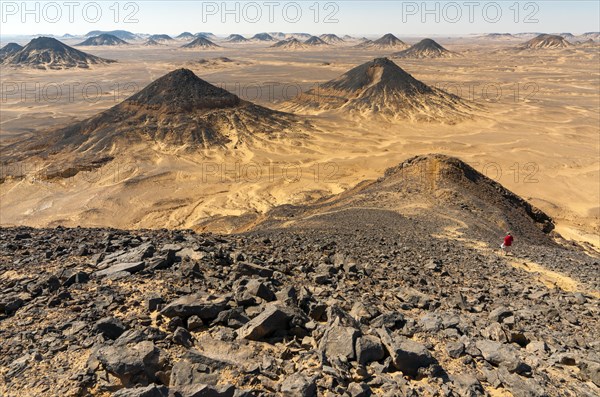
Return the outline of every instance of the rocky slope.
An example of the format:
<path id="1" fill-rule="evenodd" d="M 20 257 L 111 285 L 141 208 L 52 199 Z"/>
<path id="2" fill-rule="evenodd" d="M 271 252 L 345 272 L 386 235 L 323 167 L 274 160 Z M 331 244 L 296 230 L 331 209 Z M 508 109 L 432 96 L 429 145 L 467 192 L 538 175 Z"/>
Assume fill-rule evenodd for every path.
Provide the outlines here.
<path id="1" fill-rule="evenodd" d="M 315 226 L 321 218 L 327 219 L 334 214 L 350 214 L 356 209 L 368 209 L 371 205 L 373 211 L 395 211 L 407 213 L 426 223 L 435 224 L 434 229 L 451 230 L 453 234 L 474 240 L 493 244 L 497 236 L 509 230 L 520 236 L 520 240 L 534 245 L 549 244 L 552 240 L 548 235 L 554 228 L 552 221 L 548 216 L 499 184 L 480 173 L 467 164 L 456 158 L 438 154 L 431 154 L 411 158 L 394 167 L 388 169 L 382 177 L 374 181 L 365 181 L 341 194 L 323 199 L 313 204 L 296 207 L 286 206 L 269 213 L 256 228 L 263 228 L 283 224 L 303 224 Z"/>
<path id="2" fill-rule="evenodd" d="M 438 156 L 420 156 L 391 169 L 378 181 L 368 182 L 325 203 L 303 209 L 285 207 L 277 209 L 253 231 L 227 236 L 163 230 L 50 229 L 0 228 L 0 394 L 13 396 L 48 395 L 75 396 L 332 396 L 596 396 L 600 391 L 600 305 L 599 259 L 555 243 L 538 224 L 551 222 L 518 198 L 456 160 Z M 503 257 L 479 239 L 477 223 L 494 224 L 494 216 L 464 216 L 458 234 L 442 234 L 451 223 L 440 214 L 396 209 L 391 204 L 411 200 L 415 205 L 426 199 L 433 207 L 468 214 L 478 202 L 486 212 L 503 205 L 513 208 L 508 218 L 520 224 L 514 256 Z M 415 179 L 421 163 L 442 171 L 431 178 Z M 435 192 L 453 189 L 460 200 L 445 201 Z"/>

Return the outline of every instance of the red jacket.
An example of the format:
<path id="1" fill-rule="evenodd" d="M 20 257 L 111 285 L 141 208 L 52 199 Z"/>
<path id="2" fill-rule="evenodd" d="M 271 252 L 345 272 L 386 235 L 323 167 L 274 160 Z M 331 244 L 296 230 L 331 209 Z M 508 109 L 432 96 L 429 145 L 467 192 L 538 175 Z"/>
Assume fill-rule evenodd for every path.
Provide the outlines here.
<path id="1" fill-rule="evenodd" d="M 511 246 L 513 241 L 513 237 L 510 235 L 506 235 L 504 239 L 504 245 L 507 246 Z"/>

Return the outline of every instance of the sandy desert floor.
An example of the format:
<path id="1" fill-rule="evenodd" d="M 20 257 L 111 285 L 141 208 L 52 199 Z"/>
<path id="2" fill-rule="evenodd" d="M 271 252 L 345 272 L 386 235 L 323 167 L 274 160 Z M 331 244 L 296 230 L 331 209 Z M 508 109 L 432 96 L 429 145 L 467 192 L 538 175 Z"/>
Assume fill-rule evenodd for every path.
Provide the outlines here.
<path id="1" fill-rule="evenodd" d="M 306 142 L 258 142 L 235 153 L 211 152 L 183 155 L 157 147 L 150 151 L 133 147 L 100 170 L 80 173 L 73 178 L 46 180 L 34 177 L 38 163 L 3 165 L 2 175 L 29 175 L 25 178 L 7 178 L 0 185 L 0 224 L 42 226 L 109 226 L 123 228 L 161 227 L 204 228 L 232 232 L 235 228 L 227 222 L 205 223 L 208 217 L 235 216 L 250 212 L 261 213 L 278 204 L 305 202 L 347 189 L 363 180 L 379 177 L 385 169 L 415 154 L 438 152 L 459 157 L 554 217 L 558 230 L 565 238 L 591 242 L 600 248 L 600 94 L 599 47 L 556 50 L 514 51 L 520 41 L 503 41 L 438 38 L 439 43 L 464 56 L 450 59 L 396 60 L 397 64 L 424 83 L 442 88 L 484 106 L 469 120 L 455 125 L 423 124 L 352 118 L 338 111 L 304 115 L 317 127 Z M 155 79 L 176 68 L 187 67 L 202 78 L 254 102 L 275 109 L 285 109 L 285 99 L 335 77 L 361 63 L 390 53 L 383 51 L 366 51 L 343 46 L 311 51 L 282 51 L 255 44 L 226 45 L 216 50 L 185 50 L 174 47 L 80 48 L 95 55 L 120 61 L 116 64 L 86 70 L 46 71 L 2 68 L 0 144 L 93 115 L 120 102 Z M 226 56 L 235 62 L 197 63 L 200 58 L 211 59 Z M 53 164 L 51 168 L 60 169 L 62 164 Z M 64 91 L 57 95 L 57 85 Z"/>

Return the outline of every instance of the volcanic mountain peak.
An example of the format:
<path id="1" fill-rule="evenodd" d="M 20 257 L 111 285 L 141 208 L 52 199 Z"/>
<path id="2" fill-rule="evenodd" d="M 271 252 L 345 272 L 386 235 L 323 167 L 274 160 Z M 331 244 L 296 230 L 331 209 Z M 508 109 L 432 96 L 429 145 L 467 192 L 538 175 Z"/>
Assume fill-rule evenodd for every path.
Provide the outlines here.
<path id="1" fill-rule="evenodd" d="M 196 39 L 189 43 L 182 46 L 182 48 L 214 48 L 221 47 L 208 39 L 202 36 L 200 36 L 196 38 Z"/>
<path id="2" fill-rule="evenodd" d="M 377 44 L 387 44 L 392 45 L 398 43 L 403 43 L 402 41 L 392 34 L 388 33 L 389 34 L 386 34 L 380 38 L 374 41 Z"/>
<path id="3" fill-rule="evenodd" d="M 170 41 L 174 40 L 173 38 L 166 34 L 157 34 L 149 36 L 151 37 L 148 38 L 157 41 Z"/>
<path id="4" fill-rule="evenodd" d="M 414 58 L 418 59 L 423 58 L 434 58 L 449 57 L 457 55 L 449 51 L 433 40 L 427 38 L 405 50 L 392 54 L 392 58 Z"/>
<path id="5" fill-rule="evenodd" d="M 17 43 L 11 42 L 6 45 L 0 49 L 0 61 L 5 58 L 21 50 L 23 47 Z"/>
<path id="6" fill-rule="evenodd" d="M 386 170 L 383 177 L 376 182 L 381 187 L 397 189 L 399 183 L 412 192 L 433 192 L 435 200 L 452 202 L 456 205 L 468 200 L 473 209 L 481 211 L 488 207 L 496 207 L 498 217 L 510 221 L 506 227 L 511 229 L 524 228 L 534 225 L 547 234 L 554 229 L 554 223 L 550 217 L 498 183 L 478 171 L 460 159 L 441 154 L 427 154 L 413 157 L 396 166 Z M 459 200 L 455 201 L 458 196 Z"/>
<path id="7" fill-rule="evenodd" d="M 408 119 L 416 121 L 439 122 L 452 124 L 469 117 L 473 106 L 465 102 L 458 97 L 435 88 L 430 87 L 413 77 L 388 58 L 377 58 L 371 61 L 353 68 L 338 78 L 320 85 L 318 92 L 311 90 L 289 102 L 287 106 L 290 110 L 299 111 L 308 110 L 320 112 L 328 110 L 338 109 L 349 112 L 360 117 L 382 117 L 386 119 Z"/>
<path id="8" fill-rule="evenodd" d="M 430 48 L 443 49 L 445 48 L 443 47 L 435 41 L 431 39 L 427 38 L 425 38 L 418 43 L 414 45 L 412 47 L 426 49 Z"/>
<path id="9" fill-rule="evenodd" d="M 266 33 L 257 33 L 259 34 L 255 34 L 251 39 L 251 40 L 260 41 L 275 41 L 275 40 L 270 34 Z"/>
<path id="10" fill-rule="evenodd" d="M 288 39 L 282 40 L 272 45 L 271 48 L 292 49 L 302 49 L 307 48 L 307 45 L 306 45 L 297 39 L 295 38 L 290 38 Z"/>
<path id="11" fill-rule="evenodd" d="M 323 34 L 318 37 L 321 39 L 325 42 L 329 44 L 334 44 L 343 43 L 345 40 L 334 34 Z"/>
<path id="12" fill-rule="evenodd" d="M 212 38 L 215 39 L 216 37 L 213 33 L 209 32 L 199 32 L 195 34 L 195 37 L 199 37 L 210 38 L 208 39 Z"/>
<path id="13" fill-rule="evenodd" d="M 278 207 L 268 213 L 263 224 L 271 229 L 283 224 L 288 225 L 293 222 L 296 227 L 310 225 L 313 229 L 327 223 L 331 224 L 339 220 L 352 224 L 355 220 L 364 219 L 379 212 L 391 217 L 393 213 L 410 216 L 412 222 L 428 229 L 428 233 L 442 234 L 448 223 L 460 226 L 461 231 L 481 241 L 494 241 L 508 230 L 519 236 L 520 241 L 538 244 L 553 244 L 548 234 L 554 229 L 553 219 L 501 185 L 481 173 L 460 159 L 441 154 L 430 154 L 416 156 L 386 170 L 383 176 L 376 180 L 364 181 L 354 187 L 339 194 L 324 198 L 310 205 L 294 207 Z"/>
<path id="14" fill-rule="evenodd" d="M 52 157 L 56 161 L 65 161 L 72 163 L 74 157 L 78 163 L 72 166 L 78 170 L 96 164 L 99 159 L 108 157 L 113 158 L 120 153 L 127 153 L 133 144 L 139 145 L 140 150 L 147 148 L 165 148 L 171 151 L 192 151 L 197 154 L 199 149 L 236 149 L 252 142 L 274 140 L 284 137 L 304 139 L 307 135 L 302 133 L 311 127 L 293 115 L 268 109 L 242 100 L 234 94 L 212 85 L 196 76 L 191 70 L 178 69 L 158 79 L 123 102 L 92 117 L 63 128 L 34 136 L 3 148 L 3 161 L 20 161 L 24 159 Z M 77 152 L 79 156 L 73 157 Z"/>
<path id="15" fill-rule="evenodd" d="M 184 32 L 177 36 L 176 35 L 176 39 L 194 39 L 196 36 L 189 32 Z"/>
<path id="16" fill-rule="evenodd" d="M 124 103 L 145 107 L 167 109 L 178 112 L 195 110 L 233 107 L 239 104 L 241 100 L 235 95 L 221 88 L 215 86 L 201 79 L 188 69 L 181 68 L 166 74 L 126 100 Z"/>
<path id="17" fill-rule="evenodd" d="M 363 41 L 363 42 L 356 46 L 362 48 L 375 48 L 382 49 L 393 48 L 404 49 L 410 47 L 402 41 L 392 34 L 389 33 L 374 41 L 370 40 Z"/>
<path id="18" fill-rule="evenodd" d="M 304 42 L 304 44 L 312 46 L 324 46 L 329 44 L 317 36 L 312 36 Z"/>
<path id="19" fill-rule="evenodd" d="M 323 84 L 323 88 L 355 93 L 360 92 L 365 89 L 372 89 L 377 86 L 382 87 L 398 88 L 406 92 L 429 92 L 431 89 L 423 83 L 415 79 L 409 74 L 388 58 L 376 58 L 376 59 L 355 67 L 338 78 Z"/>
<path id="20" fill-rule="evenodd" d="M 239 34 L 232 34 L 227 37 L 226 41 L 232 43 L 246 42 L 250 40 L 247 39 L 243 36 Z"/>
<path id="21" fill-rule="evenodd" d="M 521 48 L 533 49 L 564 48 L 572 46 L 564 37 L 557 35 L 541 34 L 523 44 Z"/>
<path id="22" fill-rule="evenodd" d="M 77 45 L 79 46 L 109 46 L 128 45 L 129 43 L 113 35 L 107 34 L 102 34 L 98 36 L 91 37 L 82 42 Z"/>
<path id="23" fill-rule="evenodd" d="M 105 59 L 88 54 L 71 47 L 51 37 L 38 37 L 30 41 L 27 45 L 17 52 L 5 58 L 3 64 L 8 65 L 32 67 L 43 69 L 88 68 L 92 64 L 104 64 L 116 62 L 116 61 Z"/>
<path id="24" fill-rule="evenodd" d="M 148 39 L 145 43 L 142 44 L 145 46 L 159 46 L 164 45 L 152 39 Z"/>
<path id="25" fill-rule="evenodd" d="M 91 37 L 98 36 L 104 34 L 109 34 L 123 40 L 134 40 L 138 38 L 139 37 L 135 34 L 128 31 L 122 30 L 105 31 L 95 30 L 96 31 L 91 31 L 86 34 L 85 37 Z"/>
<path id="26" fill-rule="evenodd" d="M 31 40 L 24 48 L 32 50 L 42 50 L 65 51 L 72 47 L 70 47 L 58 40 L 52 37 L 41 36 Z"/>

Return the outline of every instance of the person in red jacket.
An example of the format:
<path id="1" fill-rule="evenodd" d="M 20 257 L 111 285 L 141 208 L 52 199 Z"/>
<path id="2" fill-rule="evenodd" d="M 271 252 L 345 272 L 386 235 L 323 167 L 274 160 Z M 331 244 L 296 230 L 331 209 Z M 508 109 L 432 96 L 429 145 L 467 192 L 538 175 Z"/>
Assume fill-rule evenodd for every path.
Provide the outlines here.
<path id="1" fill-rule="evenodd" d="M 514 240 L 512 234 L 511 236 L 511 232 L 507 232 L 507 233 L 501 246 L 501 248 L 505 255 L 506 255 L 511 251 L 513 240 Z"/>

